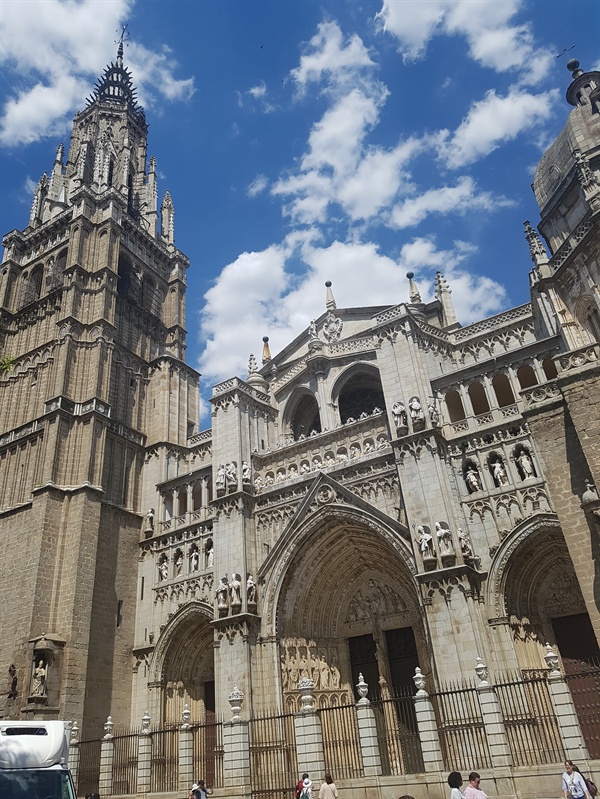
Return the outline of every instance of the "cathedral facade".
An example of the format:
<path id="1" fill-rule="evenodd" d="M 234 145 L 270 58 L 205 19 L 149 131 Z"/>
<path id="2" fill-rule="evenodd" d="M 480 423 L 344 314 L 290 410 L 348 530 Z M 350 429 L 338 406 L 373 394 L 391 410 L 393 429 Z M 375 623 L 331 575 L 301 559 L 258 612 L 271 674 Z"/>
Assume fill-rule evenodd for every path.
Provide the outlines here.
<path id="1" fill-rule="evenodd" d="M 538 164 L 533 187 L 541 211 L 538 226 L 524 225 L 532 262 L 531 302 L 462 328 L 454 313 L 450 288 L 438 272 L 434 301 L 423 303 L 415 276 L 408 274 L 410 302 L 377 307 L 337 308 L 333 285 L 325 285 L 323 313 L 284 350 L 273 356 L 265 339 L 261 362 L 251 356 L 246 378 L 233 377 L 212 388 L 212 428 L 197 433 L 199 374 L 185 363 L 185 302 L 187 257 L 175 247 L 173 203 L 168 191 L 159 203 L 155 159 L 147 157 L 147 124 L 120 50 L 74 123 L 67 155 L 60 146 L 51 173 L 38 183 L 27 228 L 6 234 L 0 277 L 0 352 L 13 358 L 12 370 L 0 375 L 0 533 L 5 546 L 0 591 L 3 614 L 0 667 L 9 683 L 4 716 L 72 718 L 91 737 L 110 715 L 134 726 L 146 712 L 162 728 L 180 722 L 184 708 L 199 723 L 223 716 L 234 684 L 244 693 L 246 716 L 299 711 L 298 682 L 311 679 L 319 709 L 354 703 L 360 674 L 374 696 L 397 696 L 410 689 L 418 666 L 431 692 L 472 671 L 481 657 L 492 674 L 529 674 L 547 669 L 548 643 L 567 674 L 600 656 L 600 418 L 600 72 L 584 72 L 572 61 L 566 126 Z"/>

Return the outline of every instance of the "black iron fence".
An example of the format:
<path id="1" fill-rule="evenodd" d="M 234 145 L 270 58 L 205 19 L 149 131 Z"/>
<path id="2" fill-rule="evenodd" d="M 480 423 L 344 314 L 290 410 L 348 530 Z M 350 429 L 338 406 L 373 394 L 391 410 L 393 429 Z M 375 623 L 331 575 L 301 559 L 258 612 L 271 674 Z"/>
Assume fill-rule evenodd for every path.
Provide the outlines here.
<path id="1" fill-rule="evenodd" d="M 249 722 L 249 741 L 252 795 L 253 799 L 292 799 L 294 787 L 298 781 L 295 730 L 293 713 L 274 716 L 254 717 Z"/>
<path id="2" fill-rule="evenodd" d="M 441 749 L 446 769 L 459 771 L 484 770 L 491 768 L 491 761 L 487 737 L 481 711 L 477 689 L 472 685 L 466 686 L 448 685 L 444 690 L 431 694 L 431 699 L 436 717 Z"/>
<path id="3" fill-rule="evenodd" d="M 84 796 L 89 793 L 99 793 L 99 787 L 100 764 L 101 750 L 101 739 L 94 740 L 82 741 L 79 744 L 79 760 L 77 794 Z"/>
<path id="4" fill-rule="evenodd" d="M 600 757 L 600 658 L 590 658 L 585 661 L 580 661 L 578 665 L 570 664 L 569 672 L 565 675 L 574 703 L 582 732 L 590 758 L 595 759 Z"/>
<path id="5" fill-rule="evenodd" d="M 539 764 L 562 762 L 566 758 L 561 739 L 559 725 L 553 707 L 546 677 L 530 675 L 523 677 L 519 676 L 494 685 L 498 697 L 504 720 L 504 724 L 514 763 Z"/>
<path id="6" fill-rule="evenodd" d="M 151 735 L 151 775 L 150 784 L 151 792 L 161 792 L 178 790 L 179 752 L 179 728 L 171 728 L 155 731 Z"/>
<path id="7" fill-rule="evenodd" d="M 372 704 L 376 719 L 378 739 L 383 775 L 395 775 L 421 773 L 424 769 L 420 738 L 418 731 L 414 700 L 413 696 L 407 694 L 384 700 L 376 700 Z"/>
<path id="8" fill-rule="evenodd" d="M 112 785 L 112 793 L 119 795 L 134 794 L 137 790 L 138 750 L 139 730 L 122 735 L 118 734 L 114 735 L 113 742 L 114 747 L 113 758 Z"/>
<path id="9" fill-rule="evenodd" d="M 325 767 L 327 771 L 334 775 L 334 779 L 353 779 L 364 775 L 357 716 L 355 704 L 335 707 L 323 708 L 318 711 L 321 721 Z"/>
<path id="10" fill-rule="evenodd" d="M 194 724 L 191 728 L 193 747 L 193 769 L 194 779 L 203 779 L 208 787 L 223 787 L 223 740 L 221 723 L 212 723 L 210 724 Z"/>

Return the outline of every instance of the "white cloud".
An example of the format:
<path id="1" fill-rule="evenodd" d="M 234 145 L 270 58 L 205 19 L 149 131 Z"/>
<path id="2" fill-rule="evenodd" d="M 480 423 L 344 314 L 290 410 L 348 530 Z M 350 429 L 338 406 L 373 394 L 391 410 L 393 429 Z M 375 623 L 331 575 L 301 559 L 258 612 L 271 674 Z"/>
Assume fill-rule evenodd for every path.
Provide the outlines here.
<path id="1" fill-rule="evenodd" d="M 259 174 L 248 187 L 247 191 L 247 195 L 252 198 L 255 197 L 264 191 L 268 185 L 268 180 L 266 176 L 262 174 Z"/>
<path id="2" fill-rule="evenodd" d="M 134 0 L 80 0 L 76 3 L 59 0 L 28 0 L 25 7 L 19 0 L 2 0 L 2 48 L 0 52 L 0 62 L 15 89 L 5 100 L 0 119 L 0 143 L 6 146 L 27 144 L 45 137 L 53 137 L 67 129 L 74 112 L 80 108 L 106 64 L 116 59 L 115 33 L 132 12 Z M 156 53 L 133 41 L 126 50 L 125 61 L 131 69 L 141 102 L 149 106 L 157 105 L 157 97 L 169 101 L 187 99 L 194 91 L 192 78 L 180 79 L 175 77 L 176 63 L 167 46 Z"/>
<path id="3" fill-rule="evenodd" d="M 299 66 L 291 72 L 291 76 L 295 83 L 300 93 L 304 92 L 308 84 L 318 82 L 326 79 L 331 87 L 344 83 L 348 78 L 353 77 L 360 71 L 374 66 L 367 49 L 358 35 L 354 34 L 344 43 L 342 32 L 337 23 L 333 21 L 320 23 L 316 34 L 306 46 L 306 52 L 302 55 Z"/>
<path id="4" fill-rule="evenodd" d="M 513 24 L 512 20 L 522 8 L 522 0 L 428 0 L 424 2 L 420 0 L 383 0 L 382 8 L 377 17 L 382 23 L 384 30 L 397 38 L 399 50 L 407 61 L 422 58 L 431 39 L 437 35 L 460 35 L 465 37 L 469 46 L 469 56 L 483 66 L 502 72 L 509 70 L 519 70 L 519 80 L 524 83 L 537 82 L 549 72 L 553 59 L 547 49 L 536 47 L 530 24 Z"/>
<path id="5" fill-rule="evenodd" d="M 456 168 L 472 163 L 489 154 L 505 141 L 512 140 L 525 131 L 538 131 L 542 122 L 548 119 L 558 98 L 558 92 L 554 90 L 538 94 L 533 94 L 513 88 L 506 97 L 498 96 L 494 90 L 490 90 L 481 101 L 474 103 L 467 115 L 453 135 L 440 145 L 440 154 L 450 168 Z"/>
<path id="6" fill-rule="evenodd" d="M 476 208 L 488 211 L 498 207 L 505 207 L 512 203 L 504 197 L 494 197 L 490 192 L 479 192 L 473 179 L 469 177 L 461 177 L 455 186 L 442 186 L 429 190 L 418 196 L 409 198 L 392 209 L 390 219 L 391 226 L 399 229 L 414 226 L 420 223 L 431 214 L 465 213 Z"/>
<path id="7" fill-rule="evenodd" d="M 507 301 L 503 286 L 488 278 L 474 275 L 464 268 L 464 262 L 475 254 L 476 249 L 468 243 L 456 241 L 450 249 L 438 250 L 433 238 L 417 238 L 404 245 L 397 260 L 381 253 L 377 244 L 370 241 L 347 242 L 335 241 L 326 246 L 317 246 L 314 231 L 302 235 L 292 234 L 280 245 L 274 245 L 261 252 L 245 253 L 226 267 L 207 294 L 201 329 L 206 345 L 199 367 L 208 383 L 217 382 L 236 374 L 245 377 L 249 352 L 259 357 L 262 335 L 269 335 L 271 352 L 275 354 L 307 327 L 310 320 L 325 311 L 325 280 L 331 280 L 338 307 L 390 306 L 408 299 L 407 270 L 416 271 L 420 289 L 424 299 L 433 299 L 435 270 L 444 271 L 452 290 L 458 317 L 465 324 L 485 315 L 499 311 Z M 298 264 L 303 268 L 298 276 Z"/>
<path id="8" fill-rule="evenodd" d="M 266 83 L 265 85 L 264 81 L 259 84 L 253 87 L 248 90 L 248 94 L 249 94 L 256 99 L 261 98 L 265 96 L 267 92 Z"/>

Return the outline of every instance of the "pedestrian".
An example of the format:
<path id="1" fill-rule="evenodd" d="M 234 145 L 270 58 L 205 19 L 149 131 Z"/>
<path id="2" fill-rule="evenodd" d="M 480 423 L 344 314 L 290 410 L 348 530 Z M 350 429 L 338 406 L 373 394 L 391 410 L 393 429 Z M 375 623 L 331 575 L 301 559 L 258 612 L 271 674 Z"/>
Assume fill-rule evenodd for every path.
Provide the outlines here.
<path id="1" fill-rule="evenodd" d="M 303 789 L 303 783 L 305 779 L 309 779 L 309 773 L 303 773 L 302 776 L 296 785 L 295 792 L 295 799 L 300 799 L 301 794 Z"/>
<path id="2" fill-rule="evenodd" d="M 320 788 L 319 795 L 319 799 L 338 799 L 338 792 L 330 773 L 326 773 L 322 784 Z"/>
<path id="3" fill-rule="evenodd" d="M 200 799 L 200 795 L 198 789 L 199 787 L 197 783 L 193 783 L 189 792 L 188 799 Z"/>
<path id="4" fill-rule="evenodd" d="M 312 781 L 308 777 L 303 780 L 303 784 L 302 790 L 300 795 L 300 799 L 314 799 L 312 788 Z"/>
<path id="5" fill-rule="evenodd" d="M 463 784 L 462 775 L 458 772 L 451 772 L 448 777 L 447 782 L 451 789 L 450 799 L 464 799 L 464 796 L 460 789 Z"/>
<path id="6" fill-rule="evenodd" d="M 565 762 L 565 771 L 562 776 L 562 783 L 564 799 L 582 799 L 586 796 L 586 799 L 591 799 L 586 782 L 578 769 L 570 759 Z"/>
<path id="7" fill-rule="evenodd" d="M 469 775 L 469 784 L 466 788 L 464 794 L 465 799 L 489 799 L 485 793 L 480 787 L 481 778 L 479 774 L 475 772 L 471 772 Z"/>

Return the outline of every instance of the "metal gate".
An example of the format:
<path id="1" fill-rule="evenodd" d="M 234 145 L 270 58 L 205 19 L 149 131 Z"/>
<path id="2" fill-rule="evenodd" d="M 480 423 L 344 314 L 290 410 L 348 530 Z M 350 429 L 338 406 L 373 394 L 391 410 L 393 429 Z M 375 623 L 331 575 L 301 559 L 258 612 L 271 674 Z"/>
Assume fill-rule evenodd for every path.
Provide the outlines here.
<path id="1" fill-rule="evenodd" d="M 251 774 L 252 799 L 292 799 L 294 788 L 297 782 L 296 744 L 293 713 L 284 715 L 252 718 L 249 722 L 249 739 Z"/>

